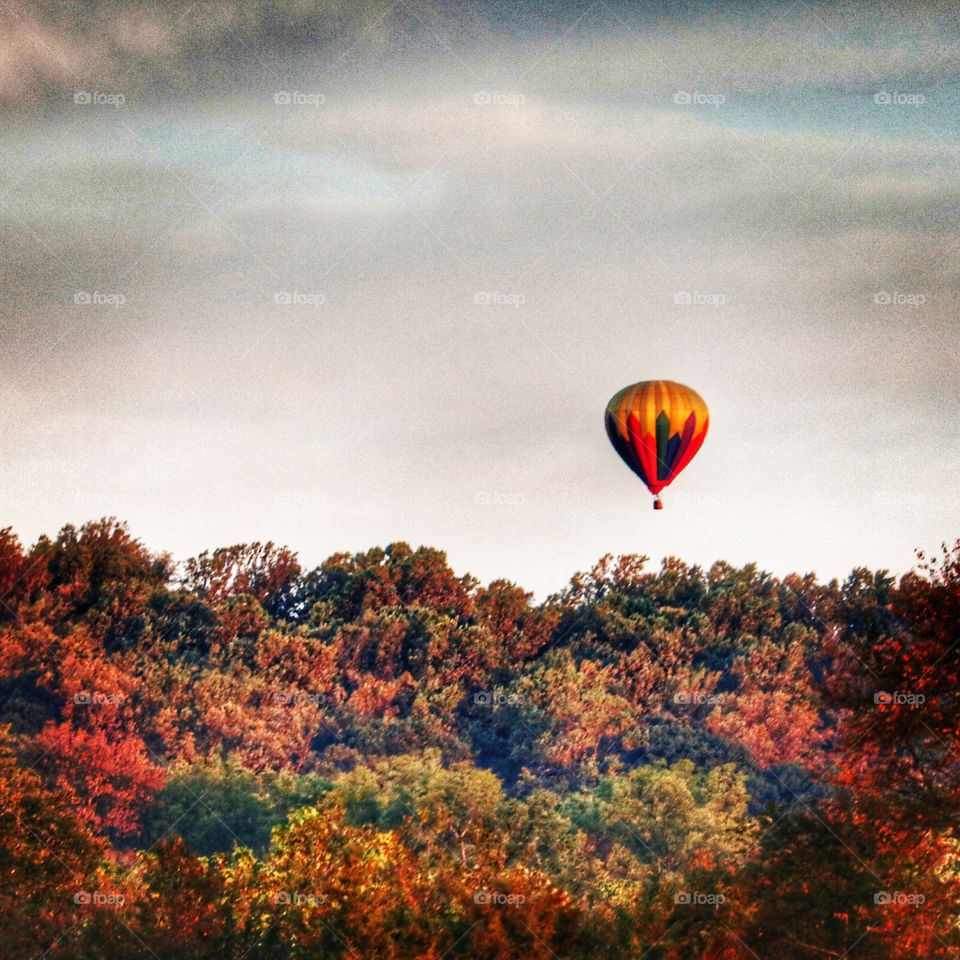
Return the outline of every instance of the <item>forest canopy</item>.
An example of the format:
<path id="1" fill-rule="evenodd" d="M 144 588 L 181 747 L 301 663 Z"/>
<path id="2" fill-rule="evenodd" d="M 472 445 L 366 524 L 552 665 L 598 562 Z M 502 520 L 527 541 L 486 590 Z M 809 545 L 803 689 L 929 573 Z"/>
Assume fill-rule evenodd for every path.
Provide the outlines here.
<path id="1" fill-rule="evenodd" d="M 952 957 L 960 950 L 957 861 L 960 778 L 960 544 L 898 579 L 863 567 L 826 584 L 809 574 L 775 577 L 751 565 L 698 567 L 670 557 L 654 569 L 646 556 L 607 556 L 542 603 L 506 579 L 484 584 L 450 569 L 443 551 L 399 543 L 353 555 L 337 554 L 308 571 L 290 549 L 263 542 L 216 549 L 181 563 L 145 547 L 122 523 L 107 518 L 25 546 L 7 529 L 0 540 L 0 957 L 291 960 L 295 958 L 679 958 Z"/>

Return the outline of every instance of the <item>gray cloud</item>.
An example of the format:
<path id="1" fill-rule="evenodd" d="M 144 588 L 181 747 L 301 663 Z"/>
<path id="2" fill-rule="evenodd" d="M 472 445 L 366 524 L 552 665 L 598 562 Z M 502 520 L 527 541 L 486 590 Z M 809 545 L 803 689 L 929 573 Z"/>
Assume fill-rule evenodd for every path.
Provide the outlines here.
<path id="1" fill-rule="evenodd" d="M 782 571 L 798 565 L 837 575 L 856 562 L 908 566 L 912 547 L 946 537 L 956 518 L 957 144 L 939 99 L 890 120 L 880 104 L 851 125 L 840 110 L 828 87 L 851 84 L 839 108 L 861 105 L 860 90 L 906 69 L 902 55 L 863 54 L 861 68 L 817 61 L 803 81 L 820 89 L 822 124 L 672 102 L 674 77 L 650 76 L 649 46 L 682 74 L 705 50 L 690 35 L 713 36 L 712 70 L 746 60 L 759 92 L 779 84 L 775 57 L 746 56 L 739 26 L 726 22 L 664 25 L 641 39 L 539 32 L 525 46 L 462 46 L 465 64 L 422 39 L 385 60 L 366 45 L 332 70 L 315 49 L 277 55 L 260 48 L 243 86 L 200 82 L 189 97 L 153 90 L 119 108 L 67 105 L 8 123 L 0 154 L 0 257 L 5 351 L 1 358 L 0 428 L 7 466 L 0 483 L 18 529 L 30 536 L 68 520 L 118 512 L 154 544 L 183 554 L 229 540 L 285 538 L 312 560 L 397 537 L 449 547 L 454 562 L 483 576 L 507 574 L 544 592 L 609 549 L 759 562 Z M 668 492 L 669 525 L 651 526 L 646 495 L 607 448 L 599 415 L 607 398 L 626 381 L 672 375 L 701 389 L 714 413 L 713 430 L 694 470 Z M 811 32 L 802 21 L 756 37 L 764 50 Z M 165 39 L 156 62 L 172 76 L 187 40 Z M 275 104 L 276 91 L 303 91 L 324 96 L 322 104 Z M 96 69 L 122 62 L 111 39 Z M 714 298 L 703 305 L 683 302 L 683 293 Z"/>
<path id="2" fill-rule="evenodd" d="M 399 18 L 397 6 L 384 0 L 360 0 L 354 3 L 304 3 L 299 0 L 173 0 L 160 6 L 117 0 L 94 4 L 65 4 L 56 0 L 32 0 L 18 5 L 7 5 L 0 13 L 0 88 L 7 103 L 28 104 L 45 96 L 72 91 L 85 84 L 101 84 L 113 90 L 138 89 L 157 83 L 189 88 L 208 60 L 247 58 L 254 62 L 262 51 L 308 43 L 334 45 L 361 37 L 383 43 L 393 32 L 393 25 Z"/>
<path id="3" fill-rule="evenodd" d="M 18 107 L 61 96 L 91 84 L 142 95 L 169 88 L 190 94 L 199 80 L 241 82 L 281 51 L 312 55 L 338 69 L 355 63 L 357 51 L 419 50 L 431 43 L 458 71 L 481 79 L 505 74 L 502 53 L 509 52 L 516 67 L 506 72 L 517 87 L 545 93 L 608 95 L 613 89 L 657 99 L 699 82 L 732 96 L 771 96 L 784 89 L 840 87 L 868 92 L 897 81 L 925 89 L 955 79 L 960 66 L 955 9 L 948 0 L 898 6 L 875 4 L 869 13 L 857 5 L 810 4 L 790 9 L 788 18 L 778 6 L 719 5 L 709 14 L 681 3 L 637 6 L 612 2 L 585 9 L 560 4 L 544 9 L 539 30 L 526 28 L 524 42 L 516 42 L 516 11 L 500 3 L 467 8 L 428 0 L 399 4 L 383 0 L 360 0 L 350 4 L 296 0 L 174 0 L 161 6 L 117 0 L 94 4 L 65 4 L 56 0 L 29 0 L 0 10 L 0 89 L 4 101 Z"/>

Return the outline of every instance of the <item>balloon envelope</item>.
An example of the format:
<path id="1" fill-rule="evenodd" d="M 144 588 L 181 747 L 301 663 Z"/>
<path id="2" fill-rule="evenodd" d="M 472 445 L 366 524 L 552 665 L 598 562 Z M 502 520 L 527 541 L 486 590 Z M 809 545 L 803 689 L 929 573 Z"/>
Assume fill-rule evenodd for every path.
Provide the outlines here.
<path id="1" fill-rule="evenodd" d="M 640 381 L 622 389 L 610 400 L 606 408 L 605 423 L 609 439 L 620 456 L 655 496 L 671 483 L 702 447 L 709 424 L 709 411 L 703 399 L 690 387 L 668 380 Z"/>

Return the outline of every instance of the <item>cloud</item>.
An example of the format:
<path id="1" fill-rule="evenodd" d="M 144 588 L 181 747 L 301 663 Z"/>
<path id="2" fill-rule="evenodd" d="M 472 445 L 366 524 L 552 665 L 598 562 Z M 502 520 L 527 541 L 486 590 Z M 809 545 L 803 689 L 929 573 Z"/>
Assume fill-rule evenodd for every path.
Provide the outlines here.
<path id="1" fill-rule="evenodd" d="M 321 262 L 336 276 L 345 251 L 382 264 L 381 271 L 409 270 L 409 256 L 425 274 L 453 273 L 465 299 L 493 283 L 521 284 L 530 273 L 584 266 L 628 276 L 638 263 L 652 266 L 667 294 L 699 279 L 724 288 L 724 273 L 748 271 L 750 258 L 766 258 L 773 244 L 791 248 L 799 264 L 820 257 L 821 282 L 849 285 L 845 264 L 867 285 L 883 281 L 883 270 L 864 278 L 864 265 L 886 257 L 906 281 L 917 282 L 959 225 L 960 189 L 952 173 L 960 150 L 950 143 L 898 140 L 854 130 L 739 129 L 717 125 L 708 113 L 538 100 L 499 106 L 478 104 L 467 89 L 433 99 L 333 98 L 320 109 L 289 113 L 265 98 L 238 117 L 235 106 L 214 99 L 158 116 L 153 108 L 132 105 L 119 118 L 108 112 L 81 123 L 66 118 L 6 142 L 2 159 L 17 174 L 0 211 L 21 289 L 46 289 L 59 270 L 63 289 L 100 279 L 116 284 L 204 284 L 204 278 L 242 270 L 246 289 L 259 276 L 264 294 L 290 274 L 307 276 Z"/>
<path id="2" fill-rule="evenodd" d="M 229 62 L 241 60 L 254 69 L 277 54 L 310 52 L 339 67 L 352 65 L 356 50 L 406 50 L 412 36 L 483 83 L 498 76 L 508 78 L 514 92 L 544 95 L 630 93 L 659 100 L 699 83 L 732 96 L 771 96 L 782 90 L 841 88 L 873 91 L 895 81 L 925 88 L 955 79 L 960 66 L 955 10 L 949 2 L 933 0 L 901 7 L 877 5 L 867 19 L 856 5 L 807 4 L 785 17 L 776 7 L 748 10 L 719 3 L 709 13 L 691 17 L 670 3 L 633 8 L 600 4 L 586 11 L 575 5 L 554 7 L 524 41 L 517 41 L 514 22 L 496 5 L 469 8 L 427 0 L 402 5 L 385 0 L 309 3 L 298 0 L 178 0 L 148 7 L 124 0 L 68 5 L 56 0 L 27 0 L 0 10 L 0 96 L 7 105 L 25 107 L 93 85 L 131 93 L 194 89 L 198 79 L 229 75 Z M 503 52 L 511 53 L 512 69 L 504 71 Z"/>
<path id="3" fill-rule="evenodd" d="M 912 4 L 907 7 L 888 8 L 868 30 L 861 9 L 811 5 L 786 18 L 774 7 L 742 18 L 719 7 L 714 15 L 691 21 L 676 18 L 634 28 L 613 19 L 611 29 L 595 36 L 581 34 L 551 50 L 545 40 L 543 57 L 527 56 L 534 65 L 528 74 L 531 83 L 579 94 L 621 90 L 648 98 L 669 98 L 676 90 L 720 91 L 732 99 L 747 97 L 770 98 L 803 88 L 817 94 L 834 89 L 872 93 L 888 84 L 903 83 L 922 88 L 955 79 L 960 68 L 956 16 L 940 4 Z"/>
<path id="4" fill-rule="evenodd" d="M 799 560 L 837 574 L 855 560 L 895 565 L 920 539 L 944 535 L 930 510 L 876 530 L 874 491 L 919 490 L 931 505 L 957 493 L 955 476 L 916 470 L 954 444 L 956 428 L 957 306 L 957 143 L 942 131 L 943 102 L 891 117 L 861 92 L 913 69 L 937 44 L 919 27 L 915 46 L 849 37 L 852 72 L 816 42 L 843 27 L 762 21 L 653 19 L 637 37 L 599 22 L 536 32 L 526 43 L 478 44 L 431 20 L 453 54 L 424 27 L 389 53 L 338 36 L 336 51 L 296 44 L 306 28 L 293 14 L 289 31 L 242 4 L 228 31 L 214 26 L 208 59 L 235 42 L 242 86 L 206 74 L 194 19 L 163 9 L 138 50 L 126 30 L 99 35 L 88 11 L 67 23 L 59 5 L 42 21 L 49 58 L 16 70 L 36 96 L 72 86 L 77 70 L 146 86 L 120 109 L 40 109 L 7 125 L 0 161 L 10 175 L 0 189 L 0 252 L 5 269 L 3 381 L 19 386 L 4 414 L 4 436 L 15 461 L 45 463 L 41 498 L 12 470 L 4 488 L 28 534 L 56 528 L 77 485 L 119 496 L 136 529 L 181 553 L 253 536 L 287 536 L 313 558 L 399 536 L 443 545 L 464 568 L 512 575 L 545 591 L 607 549 L 663 550 L 709 561 L 720 555 L 783 569 Z M 635 510 L 647 503 L 605 445 L 598 414 L 609 395 L 629 380 L 660 375 L 695 383 L 711 401 L 716 431 L 684 489 L 692 496 L 668 529 L 638 524 Z M 810 85 L 814 118 L 761 111 L 764 91 L 784 93 L 788 82 Z M 722 106 L 674 103 L 672 90 L 711 92 L 715 81 L 731 94 Z M 324 507 L 306 517 L 288 491 L 322 491 Z M 124 294 L 124 305 L 74 304 L 75 291 Z M 280 90 L 323 93 L 316 106 L 275 103 Z M 883 292 L 923 295 L 923 305 L 874 300 Z M 493 493 L 525 497 L 508 510 L 492 505 Z M 171 88 L 199 62 L 189 95 Z M 902 455 L 910 417 L 925 425 Z M 737 496 L 748 499 L 753 522 L 744 524 Z M 112 481 L 97 486 L 102 460 Z"/>
<path id="5" fill-rule="evenodd" d="M 169 87 L 191 90 L 198 76 L 221 71 L 224 59 L 253 58 L 279 49 L 296 48 L 306 43 L 331 48 L 363 38 L 378 43 L 394 33 L 394 24 L 400 19 L 397 5 L 384 0 L 358 0 L 346 5 L 335 1 L 307 4 L 294 0 L 177 0 L 149 7 L 123 0 L 110 0 L 95 4 L 65 4 L 56 0 L 27 0 L 23 3 L 5 5 L 0 13 L 0 96 L 6 104 L 23 107 L 94 84 L 121 91 Z"/>

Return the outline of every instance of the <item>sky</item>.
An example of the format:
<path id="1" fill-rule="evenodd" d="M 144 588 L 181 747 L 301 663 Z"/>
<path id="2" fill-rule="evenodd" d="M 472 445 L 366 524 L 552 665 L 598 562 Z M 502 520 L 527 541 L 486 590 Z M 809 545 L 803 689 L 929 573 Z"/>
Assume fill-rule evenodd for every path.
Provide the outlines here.
<path id="1" fill-rule="evenodd" d="M 915 551 L 959 536 L 960 25 L 950 4 L 422 4 L 373 1 L 349 6 L 235 1 L 160 5 L 28 3 L 0 12 L 0 520 L 28 542 L 63 525 L 115 514 L 150 547 L 184 559 L 206 548 L 265 539 L 291 546 L 305 564 L 399 540 L 445 549 L 454 568 L 486 581 L 504 576 L 545 597 L 608 552 L 736 563 L 843 578 L 855 565 L 908 571 Z M 608 444 L 602 424 L 605 402 L 625 384 L 660 377 L 692 385 L 711 407 L 710 433 L 695 461 L 663 494 L 663 512 Z"/>

